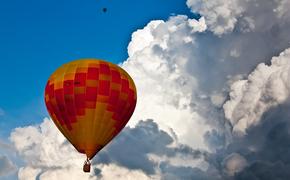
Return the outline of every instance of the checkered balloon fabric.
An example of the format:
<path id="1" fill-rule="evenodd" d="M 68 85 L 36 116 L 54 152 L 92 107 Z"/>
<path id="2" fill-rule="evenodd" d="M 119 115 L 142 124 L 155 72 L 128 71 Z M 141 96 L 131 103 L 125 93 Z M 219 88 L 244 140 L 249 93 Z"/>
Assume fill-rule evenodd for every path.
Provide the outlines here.
<path id="1" fill-rule="evenodd" d="M 90 159 L 103 147 L 119 133 L 129 120 L 132 115 L 135 108 L 137 99 L 136 88 L 132 79 L 123 69 L 116 65 L 105 61 L 92 59 L 84 59 L 71 62 L 63 65 L 52 74 L 47 83 L 45 90 L 45 102 L 50 115 L 57 127 L 78 151 L 85 154 Z"/>

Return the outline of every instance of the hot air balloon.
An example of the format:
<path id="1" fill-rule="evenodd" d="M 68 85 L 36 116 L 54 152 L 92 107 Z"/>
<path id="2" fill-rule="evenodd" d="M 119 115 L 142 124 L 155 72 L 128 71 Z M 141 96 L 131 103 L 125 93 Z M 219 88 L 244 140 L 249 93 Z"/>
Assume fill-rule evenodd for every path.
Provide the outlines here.
<path id="1" fill-rule="evenodd" d="M 83 170 L 86 172 L 90 172 L 90 160 L 107 144 L 120 132 L 129 120 L 133 113 L 135 108 L 137 99 L 136 88 L 132 79 L 125 70 L 114 64 L 102 60 L 90 59 L 82 59 L 67 63 L 56 70 L 50 77 L 46 85 L 45 92 L 45 101 L 47 109 L 53 121 L 57 127 L 68 140 L 73 145 L 77 151 L 86 155 L 86 159 Z"/>

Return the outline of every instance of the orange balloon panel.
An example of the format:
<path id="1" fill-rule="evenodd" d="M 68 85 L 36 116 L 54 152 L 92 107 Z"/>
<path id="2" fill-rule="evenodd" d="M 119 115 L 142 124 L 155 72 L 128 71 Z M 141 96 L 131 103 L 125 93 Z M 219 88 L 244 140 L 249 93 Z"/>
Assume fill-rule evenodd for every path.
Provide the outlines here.
<path id="1" fill-rule="evenodd" d="M 92 159 L 94 155 L 122 130 L 130 118 L 135 108 L 137 99 L 136 90 L 134 83 L 130 76 L 121 68 L 111 63 L 100 60 L 90 59 L 84 59 L 71 62 L 63 65 L 52 74 L 47 83 L 45 91 L 45 99 L 46 105 L 51 117 L 58 128 L 78 151 L 86 154 L 89 159 Z"/>

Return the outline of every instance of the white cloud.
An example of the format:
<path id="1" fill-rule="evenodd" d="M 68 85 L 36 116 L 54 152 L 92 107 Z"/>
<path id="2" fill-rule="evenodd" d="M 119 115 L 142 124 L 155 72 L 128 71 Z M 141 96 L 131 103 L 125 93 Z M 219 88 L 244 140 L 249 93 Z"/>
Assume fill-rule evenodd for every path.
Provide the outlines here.
<path id="1" fill-rule="evenodd" d="M 203 32 L 207 29 L 207 25 L 206 25 L 204 17 L 202 17 L 198 20 L 194 19 L 188 19 L 188 23 L 191 28 L 192 28 L 191 33 L 199 32 Z"/>
<path id="2" fill-rule="evenodd" d="M 278 14 L 276 15 L 280 18 L 284 18 L 282 19 L 289 18 L 290 14 L 289 12 L 290 2 L 289 0 L 275 0 L 276 4 L 277 2 L 277 7 L 272 10 L 276 13 Z"/>
<path id="3" fill-rule="evenodd" d="M 206 161 L 207 152 L 200 150 L 195 150 L 186 145 L 182 144 L 178 142 L 178 137 L 174 135 L 176 133 L 169 134 L 159 128 L 158 124 L 151 120 L 147 120 L 145 121 L 141 121 L 133 128 L 128 127 L 123 130 L 122 134 L 115 139 L 108 147 L 97 156 L 95 164 L 103 163 L 108 164 L 114 163 L 132 170 L 141 170 L 150 176 L 157 176 L 163 177 L 164 173 L 161 173 L 160 164 L 168 165 L 177 168 L 181 168 L 185 167 L 191 169 L 198 168 L 206 171 L 208 167 Z M 181 173 L 178 170 L 176 176 L 180 177 Z"/>
<path id="4" fill-rule="evenodd" d="M 11 134 L 10 138 L 14 145 L 17 150 L 26 162 L 32 166 L 47 167 L 54 167 L 63 166 L 68 167 L 72 165 L 78 165 L 83 163 L 85 156 L 80 155 L 72 146 L 67 145 L 67 142 L 63 136 L 49 119 L 45 119 L 40 126 L 31 126 L 20 128 L 16 128 Z M 60 150 L 63 153 L 59 153 Z"/>
<path id="5" fill-rule="evenodd" d="M 37 176 L 41 171 L 41 169 L 39 168 L 27 167 L 23 167 L 19 169 L 18 174 L 18 179 L 21 180 L 35 180 Z"/>
<path id="6" fill-rule="evenodd" d="M 284 102 L 289 98 L 290 89 L 290 85 L 289 81 L 290 77 L 290 49 L 288 49 L 283 52 L 277 57 L 273 57 L 269 66 L 263 63 L 259 64 L 255 70 L 250 74 L 247 80 L 242 80 L 238 81 L 232 85 L 230 95 L 230 100 L 225 103 L 224 108 L 226 118 L 230 120 L 230 121 L 233 126 L 233 132 L 245 134 L 248 127 L 257 125 L 260 121 L 261 117 L 268 109 Z"/>
<path id="7" fill-rule="evenodd" d="M 41 168 L 34 168 L 29 166 L 20 168 L 18 175 L 19 180 L 35 180 L 37 176 L 38 178 L 42 180 L 48 180 L 69 179 L 75 180 L 84 179 L 105 179 L 103 180 L 110 179 L 117 179 L 115 178 L 122 179 L 150 179 L 148 176 L 141 171 L 135 170 L 130 170 L 126 168 L 120 167 L 113 164 L 109 164 L 111 165 L 103 165 L 99 166 L 102 170 L 101 174 L 98 175 L 100 176 L 94 176 L 83 173 L 81 168 L 72 167 L 64 168 L 49 169 L 43 172 Z"/>
<path id="8" fill-rule="evenodd" d="M 142 51 L 145 47 L 150 45 L 150 44 L 154 39 L 154 38 L 151 33 L 152 30 L 156 28 L 159 24 L 164 23 L 163 21 L 159 20 L 157 21 L 151 21 L 144 29 L 135 31 L 132 35 L 132 39 L 134 39 L 134 41 L 131 41 L 129 45 L 128 46 L 128 52 L 129 56 L 131 56 L 137 52 L 140 51 Z M 140 33 L 142 33 L 142 36 L 139 36 Z"/>
<path id="9" fill-rule="evenodd" d="M 239 0 L 217 0 L 213 1 L 201 0 L 187 0 L 187 5 L 191 8 L 193 12 L 197 12 L 204 16 L 205 16 L 206 22 L 209 26 L 210 30 L 212 30 L 215 34 L 219 35 L 230 32 L 233 30 L 238 20 L 238 17 L 243 13 L 244 9 Z"/>
<path id="10" fill-rule="evenodd" d="M 202 17 L 198 21 L 181 15 L 172 17 L 167 21 L 152 21 L 144 28 L 133 33 L 131 42 L 128 47 L 129 57 L 121 66 L 128 71 L 135 81 L 138 89 L 138 98 L 137 107 L 129 125 L 134 125 L 141 119 L 151 118 L 156 120 L 162 129 L 173 128 L 182 143 L 189 144 L 193 147 L 208 149 L 203 137 L 206 132 L 215 129 L 219 129 L 220 133 L 225 133 L 223 112 L 219 110 L 225 101 L 229 91 L 229 83 L 236 77 L 247 74 L 260 62 L 269 62 L 272 56 L 282 51 L 289 46 L 290 37 L 287 32 L 290 27 L 290 21 L 279 17 L 275 12 L 268 10 L 279 6 L 279 3 L 266 2 L 261 0 L 249 1 L 233 0 L 229 1 L 221 0 L 216 1 L 188 0 L 187 5 L 195 12 L 201 13 Z M 265 17 L 268 21 L 264 21 Z M 271 44 L 275 44 L 274 48 Z"/>
<path id="11" fill-rule="evenodd" d="M 113 179 L 128 180 L 137 180 L 135 179 L 142 180 L 159 179 L 157 176 L 148 176 L 143 172 L 139 170 L 130 170 L 126 168 L 118 166 L 114 164 L 109 164 L 111 165 L 102 165 L 97 168 L 103 169 L 102 170 L 100 176 L 99 174 L 100 179 L 107 180 Z"/>
<path id="12" fill-rule="evenodd" d="M 26 162 L 26 166 L 21 168 L 18 173 L 19 179 L 35 179 L 36 175 L 44 179 L 50 178 L 51 179 L 59 179 L 59 177 L 67 178 L 69 177 L 79 179 L 80 177 L 90 179 L 90 175 L 88 174 L 82 173 L 82 165 L 86 156 L 80 154 L 74 149 L 72 145 L 68 144 L 64 137 L 58 130 L 53 123 L 52 120 L 44 119 L 43 123 L 38 126 L 31 126 L 20 128 L 16 128 L 11 134 L 10 139 L 15 147 L 20 157 Z"/>
<path id="13" fill-rule="evenodd" d="M 82 166 L 86 155 L 82 155 L 75 150 L 71 144 L 69 144 L 55 126 L 51 119 L 45 119 L 40 125 L 17 128 L 12 132 L 10 138 L 16 149 L 20 158 L 25 161 L 23 166 L 19 168 L 18 174 L 18 178 L 22 180 L 33 179 L 37 177 L 42 180 L 51 179 L 108 179 L 118 177 L 122 179 L 159 179 L 163 177 L 164 173 L 168 174 L 167 170 L 160 171 L 159 164 L 163 164 L 172 168 L 177 168 L 175 175 L 178 177 L 182 175 L 178 168 L 190 168 L 190 170 L 203 164 L 203 171 L 207 170 L 205 159 L 206 153 L 202 151 L 191 149 L 189 146 L 178 143 L 176 138 L 172 137 L 164 131 L 159 129 L 158 125 L 151 120 L 141 121 L 133 128 L 128 127 L 124 129 L 120 135 L 111 142 L 108 146 L 98 153 L 92 163 L 91 173 L 83 173 Z"/>
<path id="14" fill-rule="evenodd" d="M 149 118 L 155 119 L 163 129 L 167 129 L 167 127 L 174 128 L 174 130 L 180 138 L 182 143 L 187 143 L 197 147 L 205 147 L 203 140 L 203 135 L 208 128 L 202 122 L 202 117 L 197 113 L 191 111 L 190 105 L 192 97 L 192 90 L 197 87 L 196 79 L 186 71 L 186 65 L 190 55 L 188 49 L 194 47 L 194 38 L 191 34 L 204 31 L 206 27 L 202 18 L 198 21 L 182 16 L 171 17 L 168 22 L 160 21 L 155 21 L 151 22 L 143 29 L 133 33 L 131 42 L 128 47 L 129 57 L 121 66 L 128 71 L 133 78 L 137 86 L 138 98 L 137 107 L 130 123 L 132 125 L 136 124 L 140 119 Z M 194 126 L 195 132 L 191 132 Z"/>
<path id="15" fill-rule="evenodd" d="M 51 180 L 68 179 L 77 180 L 81 179 L 85 179 L 96 180 L 97 178 L 98 177 L 87 174 L 82 171 L 81 167 L 74 166 L 62 167 L 61 166 L 57 167 L 50 167 L 46 169 L 46 168 L 35 166 L 27 166 L 25 167 L 21 167 L 19 170 L 18 175 L 18 179 L 21 180 L 34 180 L 38 178 L 41 180 Z"/>
<path id="16" fill-rule="evenodd" d="M 217 0 L 213 1 L 203 0 L 187 0 L 187 4 L 193 12 L 197 12 L 204 16 L 210 31 L 219 36 L 224 34 L 231 33 L 236 29 L 238 31 L 245 32 L 243 33 L 254 31 L 264 32 L 270 29 L 277 21 L 284 22 L 290 17 L 290 14 L 288 10 L 290 4 L 289 0 L 275 0 L 271 1 L 257 0 Z"/>

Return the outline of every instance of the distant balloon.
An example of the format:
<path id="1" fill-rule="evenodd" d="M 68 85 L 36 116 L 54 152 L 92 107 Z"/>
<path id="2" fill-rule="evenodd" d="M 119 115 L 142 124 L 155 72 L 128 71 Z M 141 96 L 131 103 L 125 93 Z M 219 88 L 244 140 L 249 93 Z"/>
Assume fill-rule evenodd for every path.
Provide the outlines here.
<path id="1" fill-rule="evenodd" d="M 102 60 L 88 59 L 74 61 L 66 64 L 59 68 L 52 74 L 47 83 L 45 90 L 45 101 L 49 114 L 58 128 L 73 146 L 81 153 L 86 154 L 87 159 L 84 165 L 84 172 L 90 172 L 90 160 L 108 143 L 120 132 L 129 120 L 133 113 L 135 108 L 137 99 L 136 88 L 132 79 L 123 69 L 116 65 Z"/>

